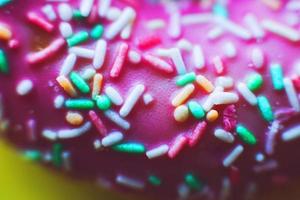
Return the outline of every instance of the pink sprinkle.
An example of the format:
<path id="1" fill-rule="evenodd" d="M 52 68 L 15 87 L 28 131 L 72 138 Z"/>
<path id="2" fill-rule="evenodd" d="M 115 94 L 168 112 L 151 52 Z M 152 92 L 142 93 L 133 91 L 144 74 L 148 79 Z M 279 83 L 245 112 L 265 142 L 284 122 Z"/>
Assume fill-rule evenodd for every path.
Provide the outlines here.
<path id="1" fill-rule="evenodd" d="M 181 135 L 177 136 L 175 140 L 171 146 L 170 147 L 168 153 L 169 158 L 173 159 L 174 158 L 177 156 L 184 147 L 187 144 L 188 140 L 184 135 Z"/>
<path id="2" fill-rule="evenodd" d="M 20 44 L 18 40 L 14 39 L 11 39 L 10 41 L 9 39 L 8 46 L 10 49 L 14 49 L 18 48 Z"/>
<path id="3" fill-rule="evenodd" d="M 124 43 L 121 43 L 117 50 L 117 55 L 113 64 L 112 68 L 110 72 L 110 76 L 114 78 L 118 77 L 119 76 L 125 61 L 129 50 L 129 45 L 127 43 L 123 42 Z"/>
<path id="4" fill-rule="evenodd" d="M 221 75 L 225 73 L 226 71 L 224 64 L 222 60 L 219 56 L 217 56 L 213 58 L 213 63 L 215 70 L 215 72 L 218 74 L 216 75 Z"/>
<path id="5" fill-rule="evenodd" d="M 52 32 L 54 30 L 54 26 L 49 22 L 37 15 L 36 13 L 32 12 L 28 12 L 27 15 L 27 19 L 32 23 L 38 26 L 48 32 Z"/>
<path id="6" fill-rule="evenodd" d="M 161 40 L 159 36 L 155 34 L 156 35 L 149 35 L 138 39 L 137 42 L 137 46 L 141 49 L 145 49 L 150 48 L 157 45 L 161 43 Z"/>
<path id="7" fill-rule="evenodd" d="M 145 54 L 144 56 L 143 54 L 143 58 L 144 62 L 145 62 L 154 68 L 163 72 L 170 73 L 172 73 L 174 70 L 172 66 L 170 64 L 163 60 L 157 57 L 153 56 L 149 54 Z"/>
<path id="8" fill-rule="evenodd" d="M 104 137 L 107 135 L 107 130 L 102 121 L 95 112 L 91 110 L 90 112 L 89 110 L 89 116 L 92 122 L 95 126 L 99 133 Z"/>
<path id="9" fill-rule="evenodd" d="M 237 117 L 235 105 L 231 105 L 227 106 L 224 110 L 223 115 L 223 128 L 227 131 L 231 131 L 235 129 L 237 122 Z"/>
<path id="10" fill-rule="evenodd" d="M 200 140 L 203 136 L 205 132 L 207 126 L 207 122 L 205 121 L 201 122 L 199 122 L 197 126 L 195 128 L 190 136 L 188 137 L 189 141 L 189 146 L 192 147 L 196 145 Z"/>
<path id="11" fill-rule="evenodd" d="M 31 141 L 35 141 L 36 139 L 36 121 L 33 119 L 29 119 L 26 124 L 27 131 L 29 140 Z"/>
<path id="12" fill-rule="evenodd" d="M 59 39 L 54 40 L 49 46 L 38 52 L 31 53 L 27 55 L 26 59 L 29 64 L 36 64 L 42 62 L 51 57 L 55 55 L 59 50 L 65 46 L 65 40 L 61 38 L 57 38 Z"/>

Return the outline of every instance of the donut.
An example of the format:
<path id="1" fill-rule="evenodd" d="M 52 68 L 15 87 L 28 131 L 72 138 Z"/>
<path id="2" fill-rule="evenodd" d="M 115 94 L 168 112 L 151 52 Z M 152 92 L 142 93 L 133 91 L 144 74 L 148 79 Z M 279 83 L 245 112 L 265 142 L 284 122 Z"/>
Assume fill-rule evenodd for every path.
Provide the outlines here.
<path id="1" fill-rule="evenodd" d="M 299 103 L 300 73 L 299 47 L 300 43 L 299 18 L 300 3 L 296 1 L 273 0 L 215 1 L 210 0 L 190 1 L 120 0 L 18 1 L 0 0 L 0 91 L 1 95 L 0 124 L 1 136 L 20 150 L 25 159 L 39 162 L 50 168 L 64 172 L 69 176 L 96 182 L 104 187 L 155 199 L 248 199 L 260 194 L 277 189 L 298 179 L 300 166 L 298 150 L 300 143 Z"/>

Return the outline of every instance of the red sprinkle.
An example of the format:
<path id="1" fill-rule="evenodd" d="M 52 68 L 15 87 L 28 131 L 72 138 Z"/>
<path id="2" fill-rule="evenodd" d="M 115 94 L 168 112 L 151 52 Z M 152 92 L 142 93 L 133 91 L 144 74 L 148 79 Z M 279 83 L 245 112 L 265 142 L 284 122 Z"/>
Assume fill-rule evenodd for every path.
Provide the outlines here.
<path id="1" fill-rule="evenodd" d="M 223 115 L 223 128 L 227 131 L 231 131 L 235 129 L 237 122 L 237 117 L 235 105 L 231 105 L 227 106 L 224 110 Z"/>
<path id="2" fill-rule="evenodd" d="M 184 147 L 187 144 L 188 140 L 184 135 L 181 135 L 177 136 L 175 140 L 171 146 L 170 147 L 168 153 L 169 158 L 171 158 L 171 159 L 176 157 Z"/>
<path id="3" fill-rule="evenodd" d="M 203 136 L 205 132 L 207 126 L 207 122 L 205 121 L 201 122 L 200 121 L 193 131 L 191 135 L 190 134 L 188 138 L 189 140 L 189 146 L 192 147 L 196 145 L 200 140 Z"/>
<path id="4" fill-rule="evenodd" d="M 113 64 L 112 68 L 110 72 L 110 76 L 114 78 L 118 77 L 119 76 L 125 61 L 129 50 L 129 45 L 127 43 L 123 42 L 124 43 L 121 43 L 117 50 L 117 55 Z"/>
<path id="5" fill-rule="evenodd" d="M 141 49 L 145 49 L 150 48 L 157 45 L 161 43 L 161 40 L 159 36 L 157 35 L 149 35 L 138 39 L 137 42 L 137 46 Z"/>
<path id="6" fill-rule="evenodd" d="M 54 26 L 49 22 L 44 19 L 36 14 L 37 13 L 32 12 L 28 12 L 27 15 L 27 19 L 32 23 L 36 25 L 44 30 L 48 32 L 52 32 L 54 30 Z"/>
<path id="7" fill-rule="evenodd" d="M 143 58 L 144 62 L 151 66 L 155 69 L 162 71 L 162 72 L 171 73 L 174 71 L 173 67 L 167 62 L 155 56 L 153 56 L 149 54 L 145 54 L 144 56 L 143 54 Z"/>
<path id="8" fill-rule="evenodd" d="M 102 121 L 95 112 L 91 110 L 90 112 L 89 110 L 89 116 L 92 122 L 95 126 L 99 133 L 104 137 L 107 135 L 107 130 Z"/>
<path id="9" fill-rule="evenodd" d="M 300 90 L 300 77 L 298 76 L 296 76 L 292 78 L 293 83 L 296 89 L 299 90 Z"/>

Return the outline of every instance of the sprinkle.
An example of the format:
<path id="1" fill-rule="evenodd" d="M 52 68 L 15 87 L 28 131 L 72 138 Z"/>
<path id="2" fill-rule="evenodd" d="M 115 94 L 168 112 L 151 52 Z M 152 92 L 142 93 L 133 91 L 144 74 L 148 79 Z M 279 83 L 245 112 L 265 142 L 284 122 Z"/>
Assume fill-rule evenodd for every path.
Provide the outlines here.
<path id="1" fill-rule="evenodd" d="M 210 93 L 214 90 L 214 86 L 213 85 L 206 77 L 201 75 L 197 75 L 196 79 L 196 83 L 203 89 L 208 93 Z"/>
<path id="2" fill-rule="evenodd" d="M 205 24 L 211 22 L 214 18 L 214 16 L 210 13 L 203 13 L 199 14 L 190 14 L 182 16 L 181 21 L 182 25 L 186 25 L 201 24 Z"/>
<path id="3" fill-rule="evenodd" d="M 289 102 L 293 108 L 294 108 L 296 112 L 300 112 L 300 106 L 299 101 L 297 95 L 297 93 L 292 82 L 289 78 L 284 78 L 283 82 L 284 84 L 285 90 L 289 100 Z"/>
<path id="4" fill-rule="evenodd" d="M 64 98 L 62 95 L 59 95 L 55 97 L 54 102 L 54 107 L 57 109 L 59 109 L 63 107 L 65 99 Z"/>
<path id="5" fill-rule="evenodd" d="M 113 104 L 117 105 L 118 106 L 119 106 L 123 104 L 123 99 L 119 92 L 114 88 L 110 86 L 107 86 L 105 89 L 105 94 L 109 97 Z"/>
<path id="6" fill-rule="evenodd" d="M 111 69 L 110 74 L 111 77 L 114 78 L 118 77 L 120 74 L 124 64 L 126 60 L 129 49 L 129 45 L 127 43 L 123 42 L 119 45 L 119 46 L 117 50 L 117 54 Z"/>
<path id="7" fill-rule="evenodd" d="M 251 59 L 253 64 L 257 69 L 261 69 L 263 67 L 264 63 L 264 56 L 262 50 L 259 48 L 255 48 L 252 50 Z"/>
<path id="8" fill-rule="evenodd" d="M 75 54 L 71 53 L 71 55 L 70 53 L 64 61 L 61 68 L 60 75 L 66 76 L 67 75 L 72 71 L 75 65 L 77 58 Z"/>
<path id="9" fill-rule="evenodd" d="M 261 24 L 263 28 L 270 32 L 271 32 L 277 35 L 287 39 L 293 42 L 296 42 L 300 40 L 300 33 L 296 30 L 290 27 L 273 20 L 269 19 L 264 19 L 266 20 L 262 20 Z"/>
<path id="10" fill-rule="evenodd" d="M 98 69 L 102 68 L 103 64 L 104 64 L 107 48 L 107 42 L 104 40 L 101 39 L 97 41 L 95 51 L 93 58 L 93 66 L 96 68 L 94 69 Z"/>
<path id="11" fill-rule="evenodd" d="M 189 116 L 189 111 L 187 106 L 185 105 L 182 105 L 178 106 L 174 111 L 174 115 L 173 113 L 174 119 L 178 122 L 183 122 L 187 121 L 187 120 Z"/>
<path id="12" fill-rule="evenodd" d="M 95 105 L 93 101 L 88 99 L 69 99 L 65 101 L 65 107 L 71 109 L 90 109 L 94 108 Z"/>
<path id="13" fill-rule="evenodd" d="M 231 131 L 235 130 L 237 122 L 237 113 L 235 105 L 230 105 L 226 107 L 225 108 L 223 112 L 223 121 L 222 121 L 224 129 L 227 131 Z"/>
<path id="14" fill-rule="evenodd" d="M 160 186 L 162 182 L 160 178 L 156 176 L 152 175 L 151 174 L 148 178 L 149 183 L 153 185 L 154 186 Z"/>
<path id="15" fill-rule="evenodd" d="M 176 81 L 176 85 L 179 86 L 184 86 L 195 81 L 196 79 L 196 74 L 193 72 L 189 73 L 188 73 L 179 77 Z"/>
<path id="16" fill-rule="evenodd" d="M 212 122 L 213 122 L 218 119 L 219 115 L 219 113 L 215 110 L 211 110 L 207 113 L 206 117 L 207 121 Z"/>
<path id="17" fill-rule="evenodd" d="M 214 96 L 216 93 L 223 92 L 224 90 L 224 88 L 219 86 L 218 86 L 216 87 L 215 87 L 214 91 L 207 97 L 205 101 L 202 105 L 202 106 L 204 110 L 204 111 L 208 112 L 214 105 Z"/>
<path id="18" fill-rule="evenodd" d="M 161 43 L 161 39 L 158 35 L 154 34 L 150 35 L 149 35 L 142 37 L 138 38 L 137 43 L 138 48 L 142 49 L 146 49 L 151 48 Z"/>
<path id="19" fill-rule="evenodd" d="M 99 95 L 101 96 L 97 96 L 95 100 L 96 100 L 96 104 L 99 109 L 103 111 L 110 109 L 111 105 L 111 102 L 109 98 L 105 95 Z"/>
<path id="20" fill-rule="evenodd" d="M 236 146 L 228 155 L 227 155 L 223 161 L 223 166 L 226 167 L 230 167 L 237 159 L 242 153 L 244 151 L 244 147 L 241 145 Z"/>
<path id="21" fill-rule="evenodd" d="M 175 39 L 179 37 L 181 34 L 181 26 L 180 22 L 181 18 L 180 20 L 181 16 L 177 9 L 174 12 L 170 13 L 170 18 L 168 30 L 168 34 L 171 38 Z"/>
<path id="22" fill-rule="evenodd" d="M 247 78 L 247 87 L 252 91 L 256 91 L 256 90 L 260 89 L 263 83 L 263 79 L 261 75 L 257 73 L 256 73 L 249 75 Z"/>
<path id="23" fill-rule="evenodd" d="M 172 60 L 174 64 L 178 74 L 182 75 L 186 73 L 186 67 L 182 58 L 182 56 L 180 50 L 178 48 L 174 48 L 170 50 L 172 52 L 170 52 L 171 54 L 170 55 Z"/>
<path id="24" fill-rule="evenodd" d="M 251 13 L 249 13 L 244 17 L 244 21 L 247 26 L 252 34 L 255 38 L 260 39 L 264 37 L 265 35 L 265 33 L 263 29 L 258 22 L 256 16 Z"/>
<path id="25" fill-rule="evenodd" d="M 152 149 L 151 149 L 146 152 L 146 156 L 150 159 L 152 159 L 163 156 L 163 155 L 167 154 L 167 153 L 169 150 L 169 146 L 165 144 L 164 144 L 162 145 L 161 145 Z"/>
<path id="26" fill-rule="evenodd" d="M 95 76 L 96 72 L 96 70 L 89 65 L 87 66 L 82 69 L 81 69 L 79 73 L 82 78 L 87 81 L 88 81 Z"/>
<path id="27" fill-rule="evenodd" d="M 276 139 L 275 141 L 276 137 L 277 139 L 277 135 L 279 132 L 280 126 L 280 122 L 277 120 L 276 120 L 271 123 L 271 126 L 268 127 L 268 130 L 266 134 L 265 148 L 265 152 L 269 155 L 272 155 L 274 152 Z"/>
<path id="28" fill-rule="evenodd" d="M 38 52 L 31 53 L 27 55 L 26 59 L 29 64 L 35 64 L 40 63 L 53 56 L 59 52 L 65 45 L 65 43 L 64 39 L 60 38 L 59 38 L 57 39 L 56 39 L 48 46 L 42 50 Z"/>
<path id="29" fill-rule="evenodd" d="M 97 114 L 94 111 L 90 110 L 89 112 L 89 116 L 91 120 L 91 121 L 94 125 L 100 134 L 100 135 L 105 137 L 107 134 L 107 130 L 104 124 Z"/>
<path id="30" fill-rule="evenodd" d="M 145 86 L 142 84 L 137 84 L 132 90 L 126 99 L 124 103 L 119 112 L 120 114 L 120 116 L 124 117 L 128 116 L 137 102 L 144 92 L 145 90 Z"/>
<path id="31" fill-rule="evenodd" d="M 36 120 L 32 119 L 30 119 L 26 121 L 26 130 L 28 134 L 28 138 L 32 141 L 35 141 L 36 139 L 36 130 L 37 126 L 36 128 L 37 125 Z"/>
<path id="32" fill-rule="evenodd" d="M 176 95 L 172 100 L 172 105 L 175 107 L 177 107 L 185 102 L 191 95 L 194 91 L 195 90 L 195 86 L 193 84 L 189 84 L 187 85 L 183 88 L 182 88 L 180 92 L 176 94 Z"/>
<path id="33" fill-rule="evenodd" d="M 264 154 L 260 153 L 257 153 L 255 156 L 255 160 L 258 162 L 262 162 L 266 159 L 265 158 Z"/>
<path id="34" fill-rule="evenodd" d="M 98 13 L 100 17 L 103 17 L 107 16 L 108 12 L 109 9 L 111 4 L 111 0 L 101 0 L 99 5 L 98 6 L 99 10 L 98 8 Z"/>
<path id="35" fill-rule="evenodd" d="M 54 10 L 52 5 L 48 4 L 42 7 L 42 11 L 46 16 L 48 19 L 48 20 L 53 21 L 56 19 L 56 14 Z"/>
<path id="36" fill-rule="evenodd" d="M 101 141 L 98 139 L 96 139 L 93 143 L 94 148 L 97 150 L 101 149 L 102 147 Z"/>
<path id="37" fill-rule="evenodd" d="M 1 23 L 0 24 L 0 40 L 4 40 L 7 41 L 11 39 L 12 35 L 12 33 L 10 29 L 5 25 Z"/>
<path id="38" fill-rule="evenodd" d="M 211 40 L 215 40 L 223 35 L 224 31 L 224 29 L 218 26 L 210 30 L 207 34 L 208 39 Z"/>
<path id="39" fill-rule="evenodd" d="M 73 18 L 76 20 L 81 20 L 85 18 L 81 15 L 81 13 L 78 9 L 74 9 L 73 12 Z"/>
<path id="40" fill-rule="evenodd" d="M 257 104 L 259 109 L 261 113 L 261 114 L 266 121 L 270 121 L 269 122 L 274 120 L 274 116 L 273 113 L 272 108 L 268 100 L 265 96 L 260 96 L 258 97 L 257 98 Z"/>
<path id="41" fill-rule="evenodd" d="M 132 50 L 130 50 L 128 54 L 128 59 L 131 63 L 135 64 L 139 64 L 140 63 L 142 59 L 141 55 L 137 52 Z"/>
<path id="42" fill-rule="evenodd" d="M 66 116 L 66 120 L 69 124 L 74 125 L 81 125 L 83 122 L 83 116 L 78 112 L 68 111 Z"/>
<path id="43" fill-rule="evenodd" d="M 77 73 L 73 71 L 73 72 L 70 73 L 70 78 L 72 82 L 79 90 L 80 91 L 85 94 L 89 93 L 90 92 L 90 88 L 89 86 L 83 78 Z"/>
<path id="44" fill-rule="evenodd" d="M 215 85 L 218 86 L 223 87 L 225 89 L 229 89 L 233 87 L 234 83 L 234 81 L 232 77 L 226 76 L 219 76 L 216 78 Z"/>
<path id="45" fill-rule="evenodd" d="M 51 130 L 46 129 L 42 131 L 42 136 L 45 138 L 49 140 L 53 140 L 53 141 L 57 139 L 57 133 Z"/>
<path id="46" fill-rule="evenodd" d="M 257 140 L 254 134 L 244 126 L 240 124 L 238 124 L 236 128 L 237 135 L 239 136 L 241 140 L 247 144 L 251 145 L 255 145 L 257 142 Z"/>
<path id="47" fill-rule="evenodd" d="M 143 100 L 145 105 L 147 105 L 151 104 L 154 100 L 154 99 L 151 94 L 147 93 L 143 95 Z"/>
<path id="48" fill-rule="evenodd" d="M 75 34 L 71 37 L 67 39 L 67 43 L 69 47 L 72 47 L 87 41 L 88 39 L 88 32 L 84 31 L 81 31 Z"/>
<path id="49" fill-rule="evenodd" d="M 122 175 L 118 175 L 116 178 L 116 183 L 117 183 L 124 186 L 134 189 L 141 190 L 145 188 L 145 183 L 135 179 L 127 177 L 127 176 Z"/>
<path id="50" fill-rule="evenodd" d="M 26 150 L 23 155 L 23 158 L 24 156 L 25 160 L 30 161 L 40 161 L 42 158 L 42 153 L 40 151 L 34 150 Z"/>
<path id="51" fill-rule="evenodd" d="M 81 0 L 80 7 L 80 11 L 82 16 L 85 17 L 89 16 L 90 12 L 91 12 L 94 1 L 95 0 Z"/>
<path id="52" fill-rule="evenodd" d="M 234 93 L 230 92 L 217 92 L 213 94 L 213 103 L 216 105 L 229 104 L 236 103 L 239 99 L 238 95 Z"/>
<path id="53" fill-rule="evenodd" d="M 213 63 L 215 70 L 218 75 L 224 74 L 225 72 L 225 68 L 224 64 L 222 60 L 219 56 L 215 56 L 213 59 Z"/>
<path id="54" fill-rule="evenodd" d="M 115 21 L 120 17 L 122 12 L 121 11 L 119 8 L 115 7 L 110 7 L 112 8 L 109 8 L 107 12 L 106 19 L 110 21 Z"/>
<path id="55" fill-rule="evenodd" d="M 81 47 L 73 47 L 69 48 L 69 53 L 74 54 L 79 57 L 81 57 L 89 59 L 93 59 L 95 54 L 94 50 L 89 49 Z"/>
<path id="56" fill-rule="evenodd" d="M 188 107 L 191 113 L 196 119 L 200 119 L 204 117 L 205 115 L 205 113 L 201 105 L 195 101 L 189 101 L 188 103 Z"/>
<path id="57" fill-rule="evenodd" d="M 102 142 L 101 142 L 104 147 L 106 147 L 114 145 L 122 141 L 124 137 L 122 133 L 118 131 L 115 131 L 110 133 L 102 139 Z"/>
<path id="58" fill-rule="evenodd" d="M 236 48 L 232 42 L 226 42 L 224 45 L 224 52 L 225 56 L 229 57 L 227 58 L 232 58 L 236 57 L 237 53 L 237 52 Z"/>
<path id="59" fill-rule="evenodd" d="M 195 176 L 191 173 L 189 173 L 185 175 L 185 183 L 191 188 L 197 190 L 202 190 L 204 186 L 202 182 Z"/>
<path id="60" fill-rule="evenodd" d="M 64 163 L 62 163 L 64 170 L 69 171 L 71 170 L 71 165 L 70 156 L 71 156 L 70 152 L 68 152 L 64 151 L 63 153 L 62 151 L 62 162 Z"/>
<path id="61" fill-rule="evenodd" d="M 102 87 L 103 81 L 103 75 L 98 73 L 96 73 L 93 78 L 92 96 L 92 97 L 94 100 L 96 96 L 99 95 L 100 92 Z"/>
<path id="62" fill-rule="evenodd" d="M 54 30 L 54 26 L 50 23 L 36 14 L 37 13 L 32 12 L 28 12 L 26 16 L 29 21 L 30 22 L 35 25 L 36 25 L 44 30 L 48 32 L 52 32 Z"/>
<path id="63" fill-rule="evenodd" d="M 164 28 L 166 25 L 165 21 L 162 19 L 153 19 L 146 22 L 146 27 L 151 30 L 155 30 Z"/>
<path id="64" fill-rule="evenodd" d="M 144 145 L 140 143 L 123 143 L 115 145 L 111 148 L 114 150 L 118 152 L 128 153 L 133 154 L 141 154 L 145 153 L 146 150 Z"/>
<path id="65" fill-rule="evenodd" d="M 188 52 L 189 52 L 193 50 L 193 46 L 191 42 L 186 39 L 181 39 L 176 43 L 176 48 L 177 46 L 180 50 L 184 50 Z"/>
<path id="66" fill-rule="evenodd" d="M 130 38 L 132 31 L 133 25 L 133 21 L 131 21 L 128 25 L 127 24 L 123 30 L 122 30 L 120 35 L 121 39 L 126 40 Z"/>
<path id="67" fill-rule="evenodd" d="M 66 3 L 62 3 L 58 5 L 58 12 L 59 16 L 62 21 L 70 21 L 72 19 L 73 15 L 73 11 L 71 6 L 69 5 L 71 4 Z"/>
<path id="68" fill-rule="evenodd" d="M 0 51 L 0 72 L 7 74 L 9 70 L 7 58 L 5 53 L 1 48 Z"/>
<path id="69" fill-rule="evenodd" d="M 64 90 L 67 94 L 73 97 L 77 96 L 77 93 L 75 89 L 69 80 L 70 79 L 68 79 L 64 76 L 60 76 L 56 78 L 56 79 L 59 84 Z"/>
<path id="70" fill-rule="evenodd" d="M 60 130 L 57 133 L 57 138 L 62 139 L 68 139 L 78 137 L 89 131 L 91 128 L 91 124 L 90 122 L 86 122 L 86 123 L 79 127 L 79 128 Z"/>
<path id="71" fill-rule="evenodd" d="M 292 141 L 299 138 L 300 136 L 300 126 L 298 125 L 299 126 L 294 126 L 294 127 L 287 130 L 283 132 L 281 137 L 283 141 L 288 142 L 288 141 Z"/>
<path id="72" fill-rule="evenodd" d="M 91 38 L 95 39 L 96 40 L 102 37 L 104 31 L 104 27 L 100 24 L 96 24 L 98 25 L 95 25 L 92 29 L 90 33 Z"/>
<path id="73" fill-rule="evenodd" d="M 227 143 L 233 143 L 235 138 L 234 137 L 231 133 L 226 131 L 223 129 L 216 129 L 214 132 L 215 137 Z"/>
<path id="74" fill-rule="evenodd" d="M 68 38 L 72 36 L 73 32 L 72 27 L 69 23 L 65 22 L 61 22 L 59 25 L 59 29 L 61 34 L 64 38 Z"/>
<path id="75" fill-rule="evenodd" d="M 123 117 L 119 116 L 119 114 L 111 110 L 108 110 L 104 112 L 104 115 L 108 118 L 113 122 L 122 128 L 126 130 L 128 130 L 130 127 L 130 123 L 122 118 Z"/>
<path id="76" fill-rule="evenodd" d="M 188 138 L 189 146 L 191 147 L 195 146 L 201 139 L 204 135 L 206 132 L 207 122 L 203 121 L 201 122 L 199 122 L 193 131 L 191 135 L 190 134 Z"/>
<path id="77" fill-rule="evenodd" d="M 27 79 L 25 80 L 21 80 L 23 81 L 19 82 L 16 88 L 16 91 L 18 95 L 23 96 L 27 95 L 28 94 L 32 91 L 33 87 L 33 82 L 31 80 Z"/>
<path id="78" fill-rule="evenodd" d="M 257 105 L 257 99 L 255 95 L 244 83 L 241 82 L 237 84 L 237 89 L 239 92 L 249 104 L 254 106 Z"/>
<path id="79" fill-rule="evenodd" d="M 62 165 L 62 150 L 63 148 L 61 144 L 55 143 L 54 145 L 53 143 L 52 150 L 52 162 L 55 167 L 61 167 Z"/>
<path id="80" fill-rule="evenodd" d="M 181 135 L 177 136 L 175 140 L 170 147 L 168 153 L 168 157 L 172 159 L 176 157 L 184 147 L 187 144 L 188 140 L 184 135 Z"/>
<path id="81" fill-rule="evenodd" d="M 170 64 L 163 60 L 157 57 L 153 56 L 149 54 L 145 54 L 144 56 L 143 54 L 143 60 L 148 64 L 155 69 L 162 71 L 162 72 L 171 73 L 174 71 L 172 66 Z"/>
<path id="82" fill-rule="evenodd" d="M 105 33 L 105 38 L 109 39 L 110 40 L 116 37 L 116 35 L 120 33 L 121 30 L 124 30 L 122 29 L 131 22 L 135 20 L 134 19 L 136 16 L 136 12 L 130 7 L 126 7 L 122 12 L 121 14 L 116 21 L 112 23 L 112 25 L 108 27 L 107 31 Z"/>

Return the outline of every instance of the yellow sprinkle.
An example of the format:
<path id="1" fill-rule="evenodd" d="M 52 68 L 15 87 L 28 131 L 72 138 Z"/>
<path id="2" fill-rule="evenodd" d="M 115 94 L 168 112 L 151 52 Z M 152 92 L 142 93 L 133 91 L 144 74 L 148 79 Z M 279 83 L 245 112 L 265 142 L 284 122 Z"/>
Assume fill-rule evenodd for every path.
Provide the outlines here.
<path id="1" fill-rule="evenodd" d="M 205 76 L 199 75 L 196 77 L 196 81 L 199 86 L 207 92 L 210 93 L 214 90 L 214 86 Z"/>
<path id="2" fill-rule="evenodd" d="M 215 110 L 211 110 L 207 113 L 206 117 L 207 121 L 212 122 L 218 119 L 219 115 L 219 113 Z"/>
<path id="3" fill-rule="evenodd" d="M 66 121 L 72 125 L 81 125 L 83 122 L 83 117 L 80 113 L 76 112 L 69 111 L 68 113 L 67 111 L 66 120 Z"/>
<path id="4" fill-rule="evenodd" d="M 188 107 L 185 105 L 181 105 L 177 107 L 174 112 L 174 117 L 177 122 L 184 122 L 188 119 L 189 115 Z"/>
<path id="5" fill-rule="evenodd" d="M 184 103 L 189 97 L 193 92 L 195 88 L 193 84 L 189 84 L 187 85 L 183 88 L 182 89 L 172 100 L 172 105 L 176 107 Z"/>
<path id="6" fill-rule="evenodd" d="M 102 87 L 103 80 L 103 76 L 102 74 L 96 73 L 93 78 L 93 85 L 92 94 L 92 98 L 94 98 L 98 95 L 99 95 L 100 92 Z"/>
<path id="7" fill-rule="evenodd" d="M 8 27 L 3 24 L 0 24 L 0 39 L 2 40 L 6 40 L 6 41 L 10 39 L 11 39 L 12 35 L 12 33 Z"/>
<path id="8" fill-rule="evenodd" d="M 65 76 L 61 75 L 62 76 L 57 77 L 57 79 L 56 79 L 59 84 L 65 91 L 67 93 L 71 96 L 73 97 L 77 96 L 77 93 L 75 89 L 71 83 Z"/>

